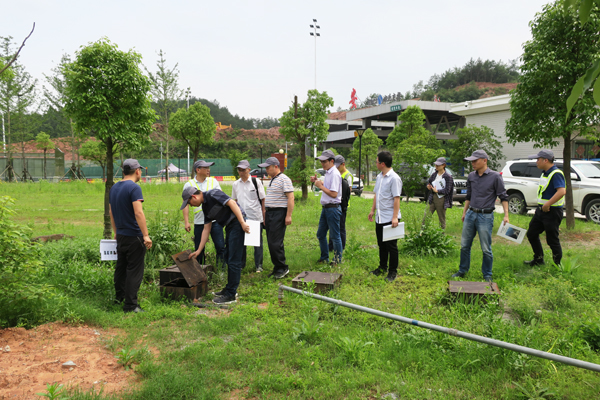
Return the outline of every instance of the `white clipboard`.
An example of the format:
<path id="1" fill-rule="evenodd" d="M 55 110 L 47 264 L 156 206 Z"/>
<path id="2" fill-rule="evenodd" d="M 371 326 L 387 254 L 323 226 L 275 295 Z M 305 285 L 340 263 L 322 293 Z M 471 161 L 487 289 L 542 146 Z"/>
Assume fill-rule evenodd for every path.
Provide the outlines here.
<path id="1" fill-rule="evenodd" d="M 526 236 L 527 230 L 516 226 L 511 224 L 505 224 L 502 222 L 498 231 L 497 235 L 505 239 L 521 244 L 525 236 Z"/>
<path id="2" fill-rule="evenodd" d="M 387 241 L 399 239 L 404 238 L 405 235 L 404 222 L 400 222 L 396 228 L 392 228 L 392 225 L 387 225 L 383 227 L 383 236 L 382 241 Z"/>
<path id="3" fill-rule="evenodd" d="M 261 232 L 260 221 L 247 220 L 246 222 L 250 227 L 250 233 L 245 233 L 244 242 L 244 246 L 256 247 L 260 247 L 260 242 Z"/>

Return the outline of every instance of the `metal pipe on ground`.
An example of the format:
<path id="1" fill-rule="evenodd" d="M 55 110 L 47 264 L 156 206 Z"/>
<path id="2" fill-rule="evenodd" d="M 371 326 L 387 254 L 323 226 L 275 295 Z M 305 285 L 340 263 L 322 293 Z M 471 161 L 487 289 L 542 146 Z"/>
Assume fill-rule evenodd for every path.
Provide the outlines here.
<path id="1" fill-rule="evenodd" d="M 485 337 L 420 321 L 373 309 L 308 292 L 283 285 L 279 285 L 279 302 L 283 301 L 283 291 L 287 291 L 298 294 L 307 296 L 333 304 L 364 312 L 408 324 L 428 329 L 448 334 L 454 336 L 478 342 L 522 353 L 558 362 L 593 371 L 600 372 L 600 365 L 580 360 L 554 354 L 522 346 Z"/>

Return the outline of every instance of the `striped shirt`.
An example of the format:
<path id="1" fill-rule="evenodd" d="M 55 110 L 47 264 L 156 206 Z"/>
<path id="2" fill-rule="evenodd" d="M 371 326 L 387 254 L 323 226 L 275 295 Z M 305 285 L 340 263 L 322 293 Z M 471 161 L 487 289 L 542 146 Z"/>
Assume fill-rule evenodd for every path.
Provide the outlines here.
<path id="1" fill-rule="evenodd" d="M 267 188 L 267 194 L 265 200 L 265 207 L 270 208 L 287 208 L 287 197 L 286 193 L 294 192 L 292 182 L 289 177 L 282 173 L 281 173 L 273 178 L 271 180 Z"/>

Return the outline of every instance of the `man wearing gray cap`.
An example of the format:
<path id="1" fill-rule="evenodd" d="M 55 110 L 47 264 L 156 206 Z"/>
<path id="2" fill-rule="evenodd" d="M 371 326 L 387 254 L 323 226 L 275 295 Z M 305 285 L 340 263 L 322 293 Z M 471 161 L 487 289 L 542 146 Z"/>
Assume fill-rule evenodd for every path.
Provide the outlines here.
<path id="1" fill-rule="evenodd" d="M 561 263 L 562 257 L 562 250 L 559 238 L 559 227 L 563 218 L 564 196 L 566 192 L 565 178 L 563 172 L 554 165 L 554 155 L 552 151 L 548 150 L 541 150 L 537 154 L 527 157 L 530 159 L 537 159 L 536 164 L 539 169 L 543 170 L 538 187 L 537 196 L 538 206 L 528 228 L 527 236 L 532 248 L 534 255 L 533 260 L 523 262 L 531 266 L 544 264 L 544 254 L 539 235 L 545 231 L 547 244 L 551 248 L 553 256 L 553 262 L 557 265 Z"/>
<path id="2" fill-rule="evenodd" d="M 470 161 L 474 171 L 468 175 L 467 184 L 467 193 L 462 217 L 463 227 L 461 241 L 461 251 L 459 271 L 451 277 L 464 277 L 470 269 L 471 248 L 475 235 L 478 234 L 483 255 L 482 270 L 484 281 L 492 282 L 493 253 L 491 245 L 492 241 L 492 232 L 494 221 L 495 202 L 497 197 L 501 200 L 504 212 L 503 223 L 509 223 L 508 208 L 508 197 L 501 174 L 488 168 L 488 154 L 483 150 L 475 150 L 470 157 L 464 158 L 465 161 Z"/>
<path id="3" fill-rule="evenodd" d="M 203 160 L 197 160 L 192 167 L 196 176 L 184 184 L 184 190 L 189 187 L 193 187 L 203 192 L 214 189 L 222 189 L 216 179 L 210 176 L 210 166 L 214 165 L 214 162 L 207 162 Z M 222 226 L 215 222 L 211 226 L 211 236 L 215 248 L 217 264 L 225 264 L 225 243 Z M 202 204 L 198 207 L 193 207 L 194 231 L 194 245 L 196 249 L 199 246 L 205 222 L 204 215 L 202 211 Z M 189 220 L 189 207 L 186 207 L 182 210 L 186 232 L 190 232 L 191 228 Z M 204 248 L 198 258 L 198 263 L 205 264 L 205 255 Z"/>
<path id="4" fill-rule="evenodd" d="M 317 157 L 325 171 L 324 181 L 321 181 L 316 175 L 311 178 L 311 182 L 322 191 L 320 202 L 322 206 L 322 210 L 317 231 L 317 237 L 319 241 L 321 255 L 320 253 L 319 263 L 329 263 L 329 251 L 327 239 L 328 230 L 333 244 L 334 256 L 332 265 L 342 262 L 343 251 L 340 233 L 341 204 L 342 188 L 342 179 L 340 174 L 335 165 L 335 154 L 330 150 L 324 150 L 321 156 Z"/>
<path id="5" fill-rule="evenodd" d="M 109 195 L 109 212 L 111 220 L 111 224 L 117 243 L 117 261 L 114 276 L 114 281 L 116 296 L 116 302 L 123 303 L 123 312 L 133 312 L 137 313 L 143 311 L 138 303 L 137 294 L 143 278 L 145 256 L 146 250 L 151 248 L 152 242 L 149 236 L 144 213 L 142 207 L 143 198 L 141 188 L 137 183 L 141 178 L 141 167 L 136 159 L 128 159 L 123 162 L 123 179 L 112 186 Z"/>
<path id="6" fill-rule="evenodd" d="M 265 205 L 264 201 L 265 197 L 264 189 L 262 181 L 250 176 L 250 163 L 246 160 L 241 160 L 236 167 L 240 178 L 233 183 L 232 193 L 231 198 L 235 200 L 246 212 L 248 220 L 259 221 L 261 229 L 260 236 L 260 246 L 254 248 L 255 272 L 262 272 L 263 256 L 263 246 L 262 229 L 264 229 L 264 223 Z M 242 269 L 246 264 L 246 259 L 247 249 L 244 245 L 242 263 Z"/>
<path id="7" fill-rule="evenodd" d="M 428 180 L 427 188 L 430 192 L 429 193 L 428 199 L 431 215 L 437 210 L 440 227 L 445 230 L 446 226 L 446 209 L 452 207 L 454 184 L 452 176 L 446 171 L 446 160 L 444 157 L 440 157 L 434 162 L 435 170 Z M 423 224 L 426 223 L 424 219 Z"/>
<path id="8" fill-rule="evenodd" d="M 286 262 L 284 242 L 286 227 L 292 223 L 292 214 L 294 207 L 294 192 L 292 180 L 280 171 L 280 164 L 278 159 L 274 157 L 270 157 L 263 163 L 258 165 L 259 168 L 266 168 L 266 172 L 271 178 L 265 199 L 265 227 L 270 254 L 273 265 L 273 271 L 268 275 L 278 279 L 283 279 L 289 272 L 289 268 Z"/>

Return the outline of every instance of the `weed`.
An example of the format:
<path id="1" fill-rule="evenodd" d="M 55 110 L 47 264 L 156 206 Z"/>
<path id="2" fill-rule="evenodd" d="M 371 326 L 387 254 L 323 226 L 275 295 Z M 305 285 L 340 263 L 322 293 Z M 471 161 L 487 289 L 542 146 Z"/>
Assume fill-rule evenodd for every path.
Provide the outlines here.
<path id="1" fill-rule="evenodd" d="M 554 393 L 550 392 L 548 387 L 542 387 L 542 383 L 540 382 L 533 383 L 528 380 L 527 388 L 514 381 L 512 383 L 520 390 L 522 397 L 528 400 L 543 400 L 550 399 L 554 397 Z"/>
<path id="2" fill-rule="evenodd" d="M 129 347 L 125 347 L 119 351 L 115 357 L 118 363 L 124 366 L 125 370 L 129 370 L 130 367 L 134 362 L 137 363 L 141 362 L 149 353 L 147 347 L 140 350 L 137 350 Z"/>
<path id="3" fill-rule="evenodd" d="M 367 347 L 375 345 L 373 342 L 364 342 L 359 339 L 354 339 L 347 337 L 340 336 L 338 340 L 334 342 L 341 351 L 345 359 L 352 365 L 357 366 L 364 364 L 366 359 L 365 354 Z"/>
<path id="4" fill-rule="evenodd" d="M 410 232 L 406 235 L 403 243 L 402 250 L 406 254 L 414 256 L 427 256 L 444 257 L 449 255 L 456 247 L 456 246 L 451 237 L 446 235 L 444 230 L 429 223 L 425 225 L 424 229 L 420 232 L 416 231 Z"/>
<path id="5" fill-rule="evenodd" d="M 47 389 L 46 393 L 35 393 L 39 396 L 45 397 L 50 400 L 66 400 L 68 399 L 63 392 L 65 391 L 64 385 L 57 383 L 47 384 Z"/>
<path id="6" fill-rule="evenodd" d="M 600 350 L 600 322 L 596 321 L 590 321 L 580 324 L 575 330 L 576 335 L 580 338 L 587 342 L 592 349 L 596 351 Z"/>
<path id="7" fill-rule="evenodd" d="M 563 258 L 560 264 L 552 263 L 553 267 L 555 268 L 556 272 L 563 276 L 568 276 L 573 275 L 573 273 L 581 266 L 577 263 L 577 259 Z"/>
<path id="8" fill-rule="evenodd" d="M 299 327 L 297 326 L 293 328 L 295 332 L 294 331 L 293 337 L 295 340 L 305 342 L 311 344 L 315 343 L 319 336 L 319 331 L 323 323 L 319 323 L 319 311 L 309 315 L 301 318 L 301 323 Z"/>

